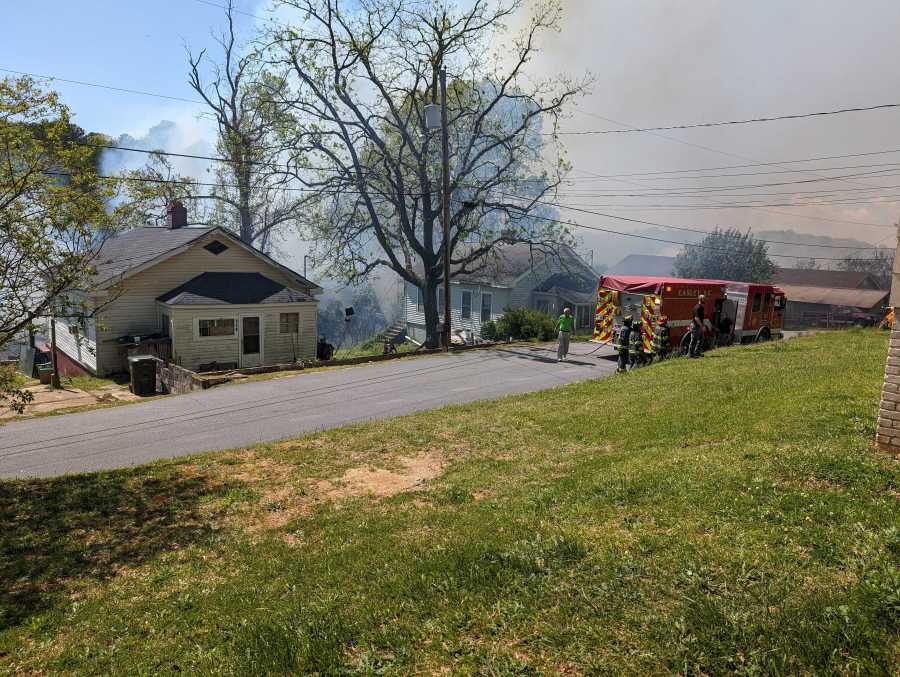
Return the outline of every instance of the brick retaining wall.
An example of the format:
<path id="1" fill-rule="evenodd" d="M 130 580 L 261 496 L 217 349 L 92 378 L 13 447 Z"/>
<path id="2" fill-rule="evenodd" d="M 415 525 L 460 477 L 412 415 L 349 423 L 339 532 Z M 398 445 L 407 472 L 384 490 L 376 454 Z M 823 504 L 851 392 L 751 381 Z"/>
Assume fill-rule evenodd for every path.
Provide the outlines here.
<path id="1" fill-rule="evenodd" d="M 900 321 L 895 319 L 891 332 L 888 355 L 886 362 L 884 382 L 881 398 L 876 435 L 876 443 L 881 449 L 895 453 L 900 453 Z"/>

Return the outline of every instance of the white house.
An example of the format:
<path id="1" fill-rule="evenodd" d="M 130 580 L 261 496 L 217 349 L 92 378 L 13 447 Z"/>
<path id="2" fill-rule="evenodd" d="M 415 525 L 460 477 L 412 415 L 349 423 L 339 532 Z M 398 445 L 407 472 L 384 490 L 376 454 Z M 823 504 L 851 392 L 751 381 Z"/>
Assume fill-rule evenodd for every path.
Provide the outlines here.
<path id="1" fill-rule="evenodd" d="M 587 330 L 593 326 L 598 276 L 569 246 L 558 246 L 555 251 L 533 247 L 527 244 L 516 244 L 503 247 L 476 272 L 456 275 L 451 279 L 451 325 L 453 330 L 465 329 L 480 337 L 482 323 L 499 319 L 507 308 L 532 307 L 554 315 L 560 314 L 565 306 L 571 307 L 576 318 L 576 330 Z M 416 341 L 424 342 L 426 329 L 421 289 L 407 282 L 405 286 L 405 310 L 408 335 Z M 443 318 L 443 289 L 438 289 L 439 318 Z"/>
<path id="2" fill-rule="evenodd" d="M 186 209 L 176 202 L 167 209 L 167 227 L 141 227 L 122 232 L 104 242 L 94 259 L 96 273 L 90 293 L 71 293 L 54 319 L 58 362 L 62 374 L 83 373 L 106 375 L 126 370 L 129 354 L 151 353 L 193 370 L 209 365 L 248 367 L 315 358 L 317 302 L 322 288 L 222 229 L 186 227 Z M 67 317 L 66 307 L 78 305 L 94 315 L 88 320 Z"/>

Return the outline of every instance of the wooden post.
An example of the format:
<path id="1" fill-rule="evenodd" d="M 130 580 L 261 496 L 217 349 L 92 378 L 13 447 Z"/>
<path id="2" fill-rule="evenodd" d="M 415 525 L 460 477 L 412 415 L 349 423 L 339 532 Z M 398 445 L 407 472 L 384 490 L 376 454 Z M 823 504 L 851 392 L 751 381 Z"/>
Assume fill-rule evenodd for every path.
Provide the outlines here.
<path id="1" fill-rule="evenodd" d="M 53 371 L 51 377 L 51 388 L 58 389 L 61 387 L 58 369 L 58 367 L 55 321 L 55 313 L 51 313 L 50 319 L 51 339 L 51 359 Z"/>
<path id="2" fill-rule="evenodd" d="M 900 453 L 900 325 L 896 316 L 897 309 L 900 305 L 900 223 L 898 223 L 898 237 L 893 266 L 891 292 L 889 304 L 894 311 L 894 320 L 890 329 L 890 339 L 876 433 L 876 443 L 881 449 L 895 453 Z"/>

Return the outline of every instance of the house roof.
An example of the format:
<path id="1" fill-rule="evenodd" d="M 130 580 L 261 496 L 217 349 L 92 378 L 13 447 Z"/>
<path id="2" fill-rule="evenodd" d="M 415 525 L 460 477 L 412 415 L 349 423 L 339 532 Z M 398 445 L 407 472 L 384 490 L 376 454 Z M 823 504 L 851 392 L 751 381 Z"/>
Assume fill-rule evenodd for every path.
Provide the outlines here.
<path id="1" fill-rule="evenodd" d="M 633 254 L 627 256 L 610 268 L 607 272 L 611 275 L 637 275 L 668 276 L 672 275 L 675 259 L 676 258 L 667 256 L 643 255 Z"/>
<path id="2" fill-rule="evenodd" d="M 870 273 L 858 271 L 845 271 L 810 269 L 779 268 L 774 276 L 774 282 L 781 286 L 792 285 L 807 287 L 850 288 L 862 288 L 877 289 L 878 285 L 877 281 L 872 277 Z"/>
<path id="3" fill-rule="evenodd" d="M 207 227 L 189 227 L 173 229 L 162 227 L 138 227 L 116 234 L 103 242 L 93 263 L 96 269 L 95 284 L 101 284 L 192 242 L 216 229 Z"/>
<path id="4" fill-rule="evenodd" d="M 514 287 L 521 276 L 533 270 L 551 272 L 551 263 L 557 256 L 564 270 L 576 276 L 590 277 L 593 285 L 597 278 L 584 261 L 570 248 L 564 245 L 558 247 L 557 251 L 552 251 L 525 243 L 516 243 L 499 247 L 484 259 L 483 264 L 475 271 L 454 276 L 455 281 L 481 284 L 498 287 Z"/>
<path id="5" fill-rule="evenodd" d="M 554 295 L 568 302 L 578 305 L 583 305 L 585 304 L 592 305 L 596 303 L 597 297 L 596 292 L 592 292 L 578 291 L 567 288 L 556 286 L 543 290 L 546 293 Z"/>
<path id="6" fill-rule="evenodd" d="M 138 227 L 116 234 L 103 242 L 93 262 L 96 272 L 94 283 L 100 287 L 136 273 L 178 253 L 196 241 L 212 233 L 221 238 L 253 254 L 284 273 L 296 279 L 300 285 L 315 290 L 322 288 L 250 245 L 246 244 L 223 229 L 216 227 L 189 227 L 177 228 L 155 227 Z"/>
<path id="7" fill-rule="evenodd" d="M 873 308 L 883 302 L 891 292 L 887 290 L 860 289 L 841 287 L 826 287 L 803 285 L 795 285 L 781 284 L 787 301 L 838 306 L 854 307 L 864 309 Z"/>
<path id="8" fill-rule="evenodd" d="M 306 293 L 288 288 L 258 273 L 205 272 L 157 298 L 157 300 L 170 305 L 219 305 L 280 304 L 316 300 Z"/>

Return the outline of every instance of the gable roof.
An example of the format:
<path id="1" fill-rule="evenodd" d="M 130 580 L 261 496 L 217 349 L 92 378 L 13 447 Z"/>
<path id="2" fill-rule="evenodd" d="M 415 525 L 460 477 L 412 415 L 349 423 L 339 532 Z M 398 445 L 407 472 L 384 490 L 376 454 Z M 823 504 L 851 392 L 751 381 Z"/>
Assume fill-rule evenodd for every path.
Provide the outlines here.
<path id="1" fill-rule="evenodd" d="M 107 239 L 101 246 L 93 263 L 96 270 L 94 282 L 100 288 L 134 275 L 183 251 L 202 238 L 213 233 L 218 237 L 252 254 L 313 291 L 321 290 L 321 287 L 252 246 L 245 243 L 221 227 L 193 227 L 173 228 L 144 226 L 121 232 Z"/>
<path id="2" fill-rule="evenodd" d="M 886 301 L 889 294 L 889 290 L 846 288 L 832 288 L 816 286 L 790 285 L 783 285 L 783 290 L 788 301 L 817 304 L 852 307 L 868 310 L 880 306 L 882 302 Z"/>
<path id="3" fill-rule="evenodd" d="M 207 272 L 199 275 L 176 288 L 158 297 L 157 300 L 170 305 L 212 305 L 233 304 L 237 305 L 294 303 L 315 300 L 309 294 L 288 288 L 258 273 Z"/>
<path id="4" fill-rule="evenodd" d="M 554 264 L 558 264 L 565 274 L 573 277 L 590 278 L 592 287 L 599 277 L 590 268 L 570 247 L 562 245 L 555 251 L 535 247 L 525 243 L 517 243 L 499 247 L 485 260 L 483 265 L 475 271 L 454 276 L 454 281 L 472 283 L 498 287 L 514 287 L 522 276 L 533 271 L 545 272 L 548 276 L 560 273 L 554 270 Z M 540 285 L 542 278 L 535 281 Z"/>
<path id="5" fill-rule="evenodd" d="M 651 255 L 632 254 L 625 257 L 608 270 L 606 274 L 615 275 L 636 275 L 659 276 L 670 276 L 673 272 L 675 257 Z"/>
<path id="6" fill-rule="evenodd" d="M 878 289 L 879 285 L 877 281 L 870 273 L 858 271 L 843 271 L 811 269 L 779 268 L 774 275 L 774 282 L 782 286 L 787 285 L 793 285 L 807 287 L 847 288 L 858 289 Z"/>
<path id="7" fill-rule="evenodd" d="M 165 254 L 189 244 L 216 229 L 208 227 L 191 227 L 172 229 L 161 227 L 139 227 L 116 234 L 103 242 L 93 262 L 96 272 L 94 282 L 99 285 L 141 266 Z"/>

